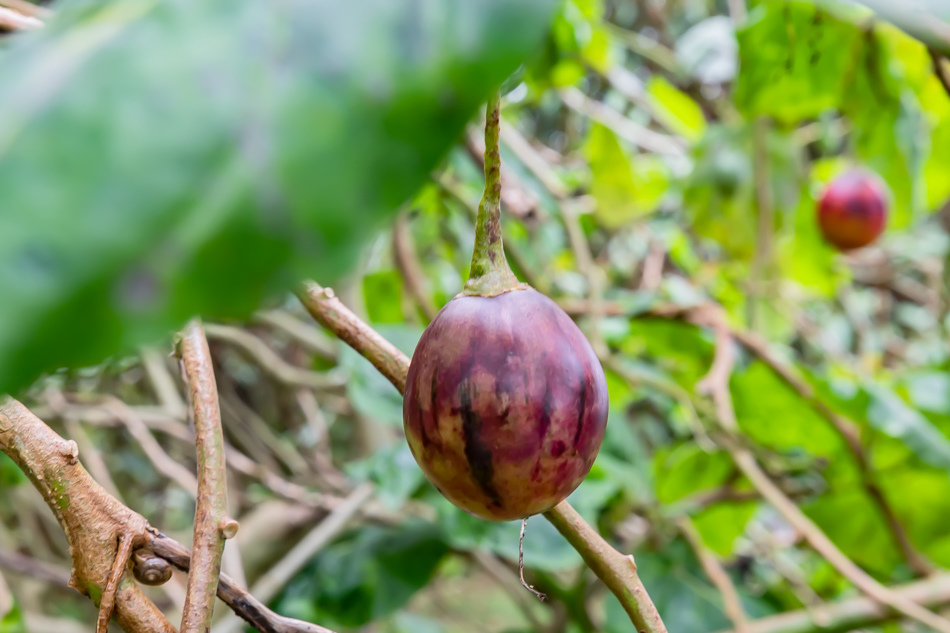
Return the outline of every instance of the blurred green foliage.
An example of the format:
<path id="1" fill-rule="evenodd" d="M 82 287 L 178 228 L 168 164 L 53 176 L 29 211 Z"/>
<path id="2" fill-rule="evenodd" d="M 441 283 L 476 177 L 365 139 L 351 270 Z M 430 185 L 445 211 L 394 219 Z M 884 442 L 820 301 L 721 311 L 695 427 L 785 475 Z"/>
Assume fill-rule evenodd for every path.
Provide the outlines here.
<path id="1" fill-rule="evenodd" d="M 15 391 L 45 371 L 98 362 L 107 356 L 159 338 L 192 316 L 243 318 L 270 296 L 310 275 L 334 280 L 352 266 L 360 246 L 380 228 L 381 222 L 421 185 L 484 98 L 535 48 L 554 3 L 550 0 L 393 1 L 292 3 L 169 2 L 75 0 L 63 3 L 45 29 L 15 38 L 0 59 L 0 183 L 5 209 L 0 216 L 0 392 Z"/>

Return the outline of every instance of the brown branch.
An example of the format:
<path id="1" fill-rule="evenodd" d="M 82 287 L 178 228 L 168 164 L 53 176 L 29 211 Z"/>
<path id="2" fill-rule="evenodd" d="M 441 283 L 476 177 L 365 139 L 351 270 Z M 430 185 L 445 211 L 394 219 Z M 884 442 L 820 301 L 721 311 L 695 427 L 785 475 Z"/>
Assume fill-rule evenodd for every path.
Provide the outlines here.
<path id="1" fill-rule="evenodd" d="M 438 310 L 425 288 L 425 278 L 416 255 L 409 224 L 407 213 L 404 211 L 398 214 L 393 230 L 393 252 L 395 263 L 411 296 L 413 297 L 428 321 L 432 321 Z"/>
<path id="2" fill-rule="evenodd" d="M 684 319 L 698 326 L 712 329 L 716 335 L 716 354 L 709 374 L 696 385 L 699 392 L 709 392 L 710 382 L 728 380 L 734 360 L 725 355 L 733 355 L 731 342 L 726 344 L 726 339 L 737 342 L 765 363 L 790 387 L 794 390 L 842 436 L 858 467 L 863 486 L 885 519 L 896 543 L 910 566 L 917 574 L 926 575 L 934 568 L 914 547 L 905 529 L 876 481 L 860 438 L 859 427 L 852 421 L 836 412 L 815 395 L 814 389 L 768 349 L 768 345 L 757 335 L 732 329 L 728 325 L 722 307 L 711 303 L 696 307 L 684 307 L 664 304 L 655 306 L 647 312 L 646 316 Z M 731 396 L 726 385 L 721 391 L 719 400 L 714 399 L 719 419 L 734 420 L 734 411 L 731 405 Z M 559 305 L 571 315 L 581 315 L 590 312 L 586 302 L 574 300 L 559 300 Z M 599 307 L 603 314 L 611 316 L 631 316 L 629 308 L 617 303 L 605 302 Z"/>
<path id="3" fill-rule="evenodd" d="M 185 573 L 190 569 L 191 553 L 185 546 L 151 528 L 142 516 L 130 510 L 105 492 L 89 475 L 78 461 L 73 443 L 64 440 L 18 401 L 0 402 L 0 450 L 12 458 L 28 476 L 47 502 L 63 529 L 69 544 L 73 565 L 69 584 L 98 604 L 112 571 L 120 535 L 130 534 L 133 547 L 133 577 L 146 584 L 160 584 L 168 579 L 167 562 Z M 329 629 L 277 615 L 239 586 L 225 574 L 221 574 L 217 594 L 232 610 L 262 633 L 333 633 Z M 116 595 L 113 619 L 128 633 L 178 633 L 134 582 L 120 582 Z M 2 555 L 0 564 L 24 573 L 45 574 L 49 581 L 61 580 L 60 576 L 36 561 L 27 561 L 15 555 Z"/>
<path id="4" fill-rule="evenodd" d="M 701 536 L 689 516 L 683 515 L 678 518 L 676 522 L 677 526 L 695 553 L 706 575 L 721 594 L 725 613 L 735 628 L 735 633 L 749 633 L 749 621 L 736 588 L 731 579 L 716 557 L 702 541 Z"/>
<path id="5" fill-rule="evenodd" d="M 944 64 L 943 56 L 932 47 L 928 47 L 928 51 L 931 57 L 933 65 L 934 73 L 942 85 L 948 96 L 950 96 L 950 72 Z"/>
<path id="6" fill-rule="evenodd" d="M 133 534 L 121 534 L 118 538 L 118 546 L 112 570 L 102 594 L 99 607 L 99 612 L 97 620 L 96 633 L 107 633 L 109 624 L 115 605 L 116 594 L 121 580 L 124 575 L 131 555 L 133 544 Z"/>
<path id="7" fill-rule="evenodd" d="M 647 592 L 638 577 L 633 557 L 622 554 L 610 545 L 564 501 L 544 514 L 578 552 L 592 570 L 617 597 L 640 632 L 649 633 L 665 633 L 666 629 Z M 306 282 L 299 296 L 304 305 L 317 321 L 337 335 L 365 357 L 403 394 L 409 366 L 409 359 L 350 311 L 335 297 L 330 289 L 325 289 L 313 282 Z"/>
<path id="8" fill-rule="evenodd" d="M 0 7 L 0 29 L 11 30 L 31 30 L 43 27 L 44 23 L 37 18 L 22 14 L 11 9 Z"/>
<path id="9" fill-rule="evenodd" d="M 747 633 L 844 633 L 882 624 L 896 619 L 897 614 L 866 596 L 861 596 L 808 608 L 786 612 L 751 621 Z M 950 574 L 942 573 L 927 579 L 892 588 L 891 591 L 903 599 L 933 608 L 950 605 Z M 718 633 L 739 633 L 736 631 L 721 631 Z"/>
<path id="10" fill-rule="evenodd" d="M 255 582 L 251 592 L 257 599 L 266 602 L 274 598 L 295 575 L 328 543 L 343 531 L 351 520 L 372 497 L 375 491 L 371 484 L 365 483 L 353 490 L 343 502 L 321 521 L 272 567 Z M 216 633 L 236 633 L 241 630 L 240 621 L 235 618 L 215 626 Z"/>
<path id="11" fill-rule="evenodd" d="M 316 321 L 328 329 L 371 362 L 401 393 L 404 389 L 409 362 L 409 358 L 388 341 L 361 320 L 338 299 L 331 288 L 324 288 L 313 282 L 306 282 L 298 292 L 298 296 L 306 309 Z"/>
<path id="12" fill-rule="evenodd" d="M 849 581 L 871 598 L 942 633 L 950 633 L 950 621 L 891 591 L 868 574 L 843 553 L 819 527 L 801 511 L 768 476 L 761 468 L 750 451 L 729 438 L 725 438 L 723 442 L 736 465 L 762 495 L 809 544 Z M 701 383 L 712 396 L 720 422 L 727 432 L 736 433 L 738 429 L 729 386 L 729 381 L 733 360 L 730 355 L 721 360 L 718 368 L 714 360 L 714 368 Z M 697 324 L 710 325 L 716 329 L 718 347 L 732 346 L 732 338 L 722 312 L 718 309 L 706 307 L 693 313 Z M 717 359 L 722 358 L 723 350 L 717 350 Z"/>
<path id="13" fill-rule="evenodd" d="M 132 408 L 116 397 L 108 395 L 104 397 L 104 407 L 111 411 L 116 418 L 122 422 L 148 458 L 159 473 L 170 479 L 194 498 L 196 497 L 198 484 L 193 474 L 186 468 L 169 456 L 152 434 L 147 425 Z"/>
<path id="14" fill-rule="evenodd" d="M 179 345 L 182 373 L 193 418 L 197 451 L 198 493 L 194 525 L 193 549 L 180 633 L 207 633 L 210 629 L 217 586 L 225 540 L 235 536 L 239 525 L 227 513 L 227 482 L 224 443 L 215 377 L 208 344 L 201 326 L 197 321 L 192 321 L 183 331 Z"/>
<path id="15" fill-rule="evenodd" d="M 270 348 L 264 341 L 243 329 L 217 324 L 204 324 L 204 330 L 209 340 L 223 341 L 238 348 L 246 354 L 261 368 L 279 382 L 292 386 L 323 390 L 343 387 L 345 383 L 340 378 L 300 368 L 289 364 Z"/>
<path id="16" fill-rule="evenodd" d="M 919 576 L 932 573 L 933 567 L 911 542 L 906 530 L 875 480 L 873 471 L 861 441 L 859 427 L 855 422 L 837 413 L 815 395 L 814 389 L 771 353 L 767 344 L 755 335 L 741 332 L 732 332 L 731 336 L 761 360 L 781 378 L 783 382 L 797 393 L 810 405 L 812 409 L 827 420 L 843 439 L 858 468 L 862 483 L 864 488 L 883 516 L 897 545 L 910 566 Z"/>
<path id="17" fill-rule="evenodd" d="M 281 331 L 313 353 L 328 361 L 337 362 L 337 342 L 326 335 L 310 323 L 306 323 L 298 319 L 287 312 L 280 310 L 257 312 L 254 316 L 255 320 Z"/>
<path id="18" fill-rule="evenodd" d="M 67 587 L 70 580 L 70 571 L 57 565 L 50 563 L 13 551 L 0 550 L 0 567 L 29 577 L 63 587 Z"/>
<path id="19" fill-rule="evenodd" d="M 606 542 L 565 500 L 564 501 L 543 514 L 578 552 L 589 567 L 618 599 L 639 633 L 666 633 L 666 629 L 649 595 L 639 578 L 633 556 L 621 554 Z"/>
<path id="20" fill-rule="evenodd" d="M 144 542 L 148 524 L 142 516 L 126 508 L 93 480 L 79 462 L 76 444 L 62 439 L 18 401 L 10 399 L 0 404 L 0 450 L 13 459 L 41 494 L 62 528 L 68 543 L 73 566 L 69 585 L 99 604 L 112 572 L 120 534 L 132 534 L 134 546 Z M 115 598 L 113 618 L 124 630 L 134 633 L 175 633 L 175 629 L 133 582 L 120 582 Z"/>
<path id="21" fill-rule="evenodd" d="M 216 595 L 231 608 L 239 617 L 262 633 L 334 633 L 325 627 L 281 616 L 268 609 L 263 603 L 238 585 L 227 574 L 221 573 L 219 579 Z M 167 561 L 181 571 L 188 572 L 191 560 L 191 552 L 183 545 L 163 534 L 152 531 L 147 546 L 154 555 Z"/>

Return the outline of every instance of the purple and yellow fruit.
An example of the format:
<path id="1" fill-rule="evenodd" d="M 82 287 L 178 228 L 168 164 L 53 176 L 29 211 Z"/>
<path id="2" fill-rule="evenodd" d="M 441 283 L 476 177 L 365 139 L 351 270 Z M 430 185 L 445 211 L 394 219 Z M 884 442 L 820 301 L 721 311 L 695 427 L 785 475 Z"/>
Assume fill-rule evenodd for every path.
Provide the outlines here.
<path id="1" fill-rule="evenodd" d="M 877 239 L 884 229 L 887 217 L 887 195 L 883 185 L 874 175 L 862 170 L 850 170 L 835 179 L 824 191 L 819 201 L 818 210 L 818 222 L 820 229 L 826 240 L 840 250 L 845 251 L 863 247 Z"/>
<path id="2" fill-rule="evenodd" d="M 405 433 L 413 455 L 430 482 L 453 504 L 478 517 L 500 521 L 524 518 L 551 509 L 576 489 L 590 470 L 604 436 L 608 405 L 605 376 L 591 345 L 566 313 L 550 299 L 518 281 L 508 266 L 502 243 L 500 216 L 499 96 L 496 92 L 487 109 L 485 167 L 486 185 L 476 221 L 476 236 L 470 276 L 462 293 L 447 304 L 426 329 L 413 355 L 408 373 L 403 408 Z"/>
<path id="3" fill-rule="evenodd" d="M 593 464 L 605 432 L 608 405 L 605 379 L 601 366 L 588 341 L 566 313 L 549 298 L 531 289 L 520 289 L 493 296 L 459 296 L 446 305 L 426 330 L 412 358 L 404 401 L 405 431 L 412 453 L 430 481 L 454 504 L 479 517 L 494 520 L 513 520 L 546 511 L 568 496 L 581 483 Z"/>

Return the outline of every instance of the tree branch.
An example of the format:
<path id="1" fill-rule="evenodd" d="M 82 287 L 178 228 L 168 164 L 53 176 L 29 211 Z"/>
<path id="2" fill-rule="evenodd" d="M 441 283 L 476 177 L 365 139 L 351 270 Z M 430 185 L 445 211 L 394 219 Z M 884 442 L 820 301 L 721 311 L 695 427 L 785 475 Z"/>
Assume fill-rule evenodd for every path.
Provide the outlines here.
<path id="1" fill-rule="evenodd" d="M 665 628 L 655 607 L 638 577 L 633 557 L 621 554 L 610 545 L 564 500 L 544 515 L 581 555 L 594 572 L 617 597 L 639 630 L 645 633 L 666 633 Z M 315 319 L 336 334 L 371 362 L 402 393 L 405 388 L 409 359 L 350 311 L 335 297 L 331 289 L 325 289 L 314 282 L 306 282 L 299 293 L 300 300 Z"/>
<path id="2" fill-rule="evenodd" d="M 724 611 L 735 628 L 733 633 L 750 633 L 748 617 L 742 605 L 740 597 L 732 580 L 715 556 L 703 542 L 701 536 L 690 518 L 683 514 L 676 521 L 678 527 L 694 551 L 707 576 L 722 596 Z"/>
<path id="3" fill-rule="evenodd" d="M 197 453 L 198 493 L 195 516 L 193 549 L 180 633 L 207 633 L 210 629 L 217 586 L 225 540 L 235 536 L 239 524 L 227 514 L 227 481 L 224 444 L 215 378 L 209 348 L 200 324 L 193 320 L 184 330 L 179 345 L 182 372 L 193 417 Z"/>
<path id="4" fill-rule="evenodd" d="M 112 570 L 102 596 L 100 603 L 96 629 L 96 633 L 107 633 L 108 627 L 115 605 L 116 594 L 121 580 L 126 570 L 132 551 L 132 534 L 123 534 L 119 536 L 118 548 Z"/>
<path id="5" fill-rule="evenodd" d="M 632 555 L 623 555 L 607 543 L 567 502 L 564 501 L 543 514 L 578 552 L 589 567 L 618 599 L 639 633 L 666 633 L 666 629 L 653 602 L 639 578 L 635 561 Z"/>
<path id="6" fill-rule="evenodd" d="M 860 596 L 819 606 L 782 613 L 751 621 L 746 633 L 842 633 L 875 626 L 896 619 L 896 613 L 868 597 Z M 950 574 L 942 573 L 927 579 L 890 589 L 902 599 L 933 608 L 950 605 Z M 738 631 L 722 631 L 718 633 L 738 633 Z"/>
<path id="7" fill-rule="evenodd" d="M 0 450 L 12 458 L 31 480 L 54 514 L 66 536 L 73 565 L 69 585 L 99 605 L 112 572 L 121 534 L 131 534 L 135 546 L 141 545 L 146 539 L 148 524 L 142 516 L 126 508 L 93 480 L 79 462 L 76 443 L 61 438 L 18 401 L 10 399 L 0 404 Z M 123 577 L 115 594 L 115 607 L 112 617 L 124 630 L 133 633 L 176 633 L 175 629 L 134 583 Z"/>
<path id="8" fill-rule="evenodd" d="M 868 574 L 842 552 L 821 529 L 796 506 L 759 466 L 753 454 L 730 438 L 726 438 L 724 442 L 736 465 L 762 495 L 806 540 L 823 557 L 844 577 L 871 598 L 942 633 L 950 633 L 950 621 L 891 591 Z M 730 355 L 720 362 L 720 367 L 714 360 L 714 369 L 700 383 L 712 396 L 720 422 L 727 432 L 736 433 L 738 429 L 729 386 L 729 379 L 734 358 Z M 722 310 L 708 307 L 704 310 L 695 311 L 693 318 L 697 323 L 713 327 L 717 334 L 717 347 L 732 346 L 732 338 Z M 720 360 L 721 350 L 717 350 L 716 358 Z"/>

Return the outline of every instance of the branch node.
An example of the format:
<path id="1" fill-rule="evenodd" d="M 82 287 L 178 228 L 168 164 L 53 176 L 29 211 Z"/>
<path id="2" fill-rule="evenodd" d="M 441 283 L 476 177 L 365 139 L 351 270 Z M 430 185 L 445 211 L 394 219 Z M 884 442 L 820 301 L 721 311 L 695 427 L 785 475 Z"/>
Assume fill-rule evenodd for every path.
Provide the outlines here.
<path id="1" fill-rule="evenodd" d="M 226 517 L 219 523 L 219 530 L 223 538 L 227 540 L 233 539 L 237 535 L 239 528 L 239 523 L 231 517 Z"/>

